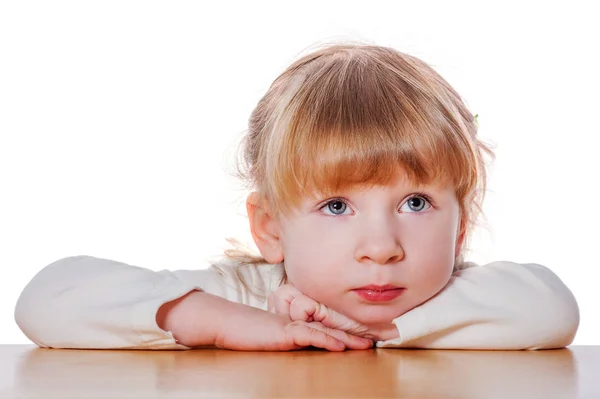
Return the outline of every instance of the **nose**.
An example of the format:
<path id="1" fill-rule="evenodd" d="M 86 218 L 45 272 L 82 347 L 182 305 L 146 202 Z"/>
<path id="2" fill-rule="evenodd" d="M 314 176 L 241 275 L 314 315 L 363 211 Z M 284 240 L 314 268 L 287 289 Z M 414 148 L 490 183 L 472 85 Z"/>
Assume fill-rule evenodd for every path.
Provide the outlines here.
<path id="1" fill-rule="evenodd" d="M 355 251 L 355 257 L 360 263 L 372 262 L 383 265 L 390 264 L 394 264 L 402 260 L 405 255 L 404 250 L 401 244 L 398 236 L 398 232 L 393 229 L 390 222 L 388 221 L 381 223 L 373 224 L 368 228 L 364 228 Z"/>

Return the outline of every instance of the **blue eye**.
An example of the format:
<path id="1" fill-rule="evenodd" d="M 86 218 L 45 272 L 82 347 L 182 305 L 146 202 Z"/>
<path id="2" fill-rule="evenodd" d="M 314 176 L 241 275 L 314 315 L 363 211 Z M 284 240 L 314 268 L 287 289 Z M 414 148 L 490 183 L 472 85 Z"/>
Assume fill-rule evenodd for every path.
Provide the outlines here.
<path id="1" fill-rule="evenodd" d="M 409 212 L 422 212 L 422 211 L 430 208 L 431 204 L 429 200 L 423 195 L 416 195 L 409 198 L 403 205 L 400 210 L 404 212 L 407 211 L 402 209 L 408 206 Z"/>
<path id="2" fill-rule="evenodd" d="M 343 201 L 339 199 L 335 199 L 326 203 L 321 209 L 322 210 L 328 210 L 333 215 L 342 215 L 348 208 L 347 204 Z"/>

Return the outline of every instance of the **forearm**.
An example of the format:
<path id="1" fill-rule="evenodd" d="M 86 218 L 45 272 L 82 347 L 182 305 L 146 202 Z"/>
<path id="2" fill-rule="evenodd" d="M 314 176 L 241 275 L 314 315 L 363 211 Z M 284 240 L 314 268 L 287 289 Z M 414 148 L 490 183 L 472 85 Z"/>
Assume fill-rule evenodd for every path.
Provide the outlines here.
<path id="1" fill-rule="evenodd" d="M 248 308 L 247 305 L 238 304 L 225 299 L 202 291 L 195 290 L 160 307 L 156 316 L 157 326 L 166 331 L 170 331 L 179 344 L 190 347 L 199 346 L 214 345 L 222 329 L 227 318 L 234 317 L 234 313 L 240 312 L 240 307 Z"/>
<path id="2" fill-rule="evenodd" d="M 399 330 L 400 338 L 377 344 L 382 347 L 412 347 L 446 349 L 544 349 L 564 347 L 572 342 L 579 323 L 579 313 L 577 303 L 572 293 L 554 273 L 545 267 L 534 264 L 518 264 L 511 262 L 495 262 L 486 266 L 476 267 L 456 273 L 444 290 L 425 303 L 394 320 Z"/>
<path id="3" fill-rule="evenodd" d="M 23 290 L 15 306 L 15 321 L 26 336 L 39 346 L 55 348 L 99 349 L 186 349 L 176 343 L 172 335 L 159 328 L 156 323 L 156 311 L 164 303 L 201 288 L 196 284 L 179 279 L 170 271 L 157 272 L 115 261 L 87 256 L 74 256 L 55 261 L 36 274 Z"/>

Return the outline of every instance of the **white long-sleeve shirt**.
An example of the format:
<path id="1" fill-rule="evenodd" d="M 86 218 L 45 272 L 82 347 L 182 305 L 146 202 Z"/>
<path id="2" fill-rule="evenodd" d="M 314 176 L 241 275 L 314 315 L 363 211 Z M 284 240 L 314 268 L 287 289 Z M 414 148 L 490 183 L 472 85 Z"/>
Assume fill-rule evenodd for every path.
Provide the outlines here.
<path id="1" fill-rule="evenodd" d="M 236 265 L 226 260 L 203 270 L 162 270 L 158 272 L 112 260 L 88 256 L 75 256 L 61 259 L 43 268 L 22 291 L 15 308 L 15 320 L 24 334 L 39 347 L 107 349 L 190 349 L 176 342 L 171 332 L 158 328 L 156 317 L 159 307 L 194 290 L 201 290 L 240 303 L 267 310 L 267 300 L 247 290 L 235 274 Z M 400 338 L 376 342 L 377 347 L 401 347 L 451 349 L 542 349 L 564 347 L 572 342 L 579 324 L 579 309 L 573 294 L 552 270 L 537 264 L 524 264 L 502 261 L 480 266 L 472 264 L 455 272 L 443 290 L 426 302 L 393 320 L 399 331 Z M 251 288 L 268 293 L 279 287 L 284 268 L 280 265 L 243 266 L 238 270 Z"/>

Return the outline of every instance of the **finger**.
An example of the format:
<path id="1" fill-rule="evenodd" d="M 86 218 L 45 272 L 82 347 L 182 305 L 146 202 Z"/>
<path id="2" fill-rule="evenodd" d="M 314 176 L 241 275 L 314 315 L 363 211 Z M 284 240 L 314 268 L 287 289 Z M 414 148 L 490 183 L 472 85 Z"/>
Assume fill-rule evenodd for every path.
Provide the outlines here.
<path id="1" fill-rule="evenodd" d="M 297 295 L 303 295 L 292 285 L 288 284 L 280 287 L 270 295 L 272 303 L 273 313 L 280 314 L 284 314 L 289 315 L 290 309 L 290 304 L 294 299 Z"/>
<path id="2" fill-rule="evenodd" d="M 302 294 L 300 296 L 296 296 L 291 302 L 289 308 L 289 314 L 290 318 L 294 321 L 299 320 L 310 322 L 314 321 L 314 314 L 317 313 L 322 305 L 310 298 Z"/>
<path id="3" fill-rule="evenodd" d="M 321 322 L 324 326 L 344 331 L 352 335 L 362 336 L 366 338 L 371 338 L 369 335 L 369 329 L 368 327 L 357 322 L 344 315 L 337 312 L 323 305 L 319 305 L 313 315 L 314 322 L 315 321 Z"/>
<path id="4" fill-rule="evenodd" d="M 359 349 L 357 350 L 373 348 L 374 342 L 372 339 L 361 337 L 350 334 L 340 330 L 332 329 L 328 333 L 337 339 L 343 342 L 347 348 L 352 349 Z"/>
<path id="5" fill-rule="evenodd" d="M 311 326 L 304 323 L 300 324 L 293 323 L 289 325 L 289 337 L 296 346 L 303 347 L 312 346 L 329 350 L 330 351 L 344 351 L 346 347 L 344 343 L 336 338 L 320 329 L 314 328 Z"/>
<path id="6" fill-rule="evenodd" d="M 289 308 L 289 315 L 292 321 L 301 320 L 309 322 L 314 321 L 318 321 L 326 327 L 343 331 L 353 336 L 359 336 L 367 339 L 367 341 L 361 341 L 359 344 L 361 347 L 372 342 L 368 327 L 361 324 L 339 313 L 334 311 L 306 296 L 302 294 L 293 299 Z"/>
<path id="7" fill-rule="evenodd" d="M 340 330 L 327 327 L 318 322 L 314 322 L 309 325 L 312 327 L 320 330 L 340 341 L 349 349 L 368 349 L 372 347 L 374 343 L 373 340 L 366 338 L 352 335 Z"/>

